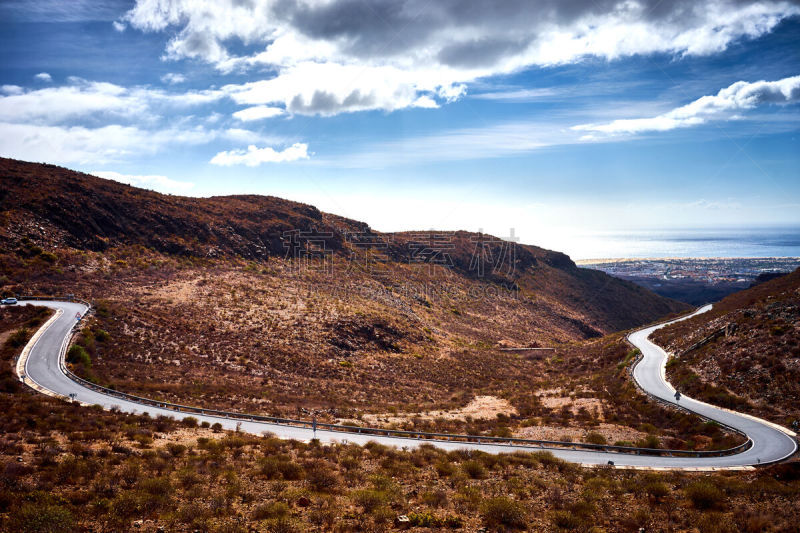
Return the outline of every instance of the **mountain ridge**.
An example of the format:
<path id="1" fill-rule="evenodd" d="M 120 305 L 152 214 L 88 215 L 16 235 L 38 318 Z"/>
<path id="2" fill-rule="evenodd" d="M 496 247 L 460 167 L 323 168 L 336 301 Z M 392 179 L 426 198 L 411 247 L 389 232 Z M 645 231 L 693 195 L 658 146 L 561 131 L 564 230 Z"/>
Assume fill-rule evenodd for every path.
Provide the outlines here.
<path id="1" fill-rule="evenodd" d="M 659 317 L 688 309 L 685 305 L 660 297 L 632 284 L 595 271 L 580 268 L 565 254 L 530 245 L 512 244 L 490 236 L 462 231 L 447 232 L 425 231 L 387 234 L 372 230 L 367 223 L 323 212 L 313 206 L 271 196 L 235 195 L 200 198 L 167 195 L 55 166 L 0 158 L 0 173 L 4 185 L 0 198 L 0 245 L 24 257 L 32 245 L 56 253 L 72 249 L 102 254 L 123 247 L 140 246 L 167 256 L 206 259 L 239 259 L 267 263 L 291 258 L 291 240 L 298 234 L 303 253 L 327 254 L 341 264 L 367 248 L 380 255 L 382 264 L 390 265 L 390 281 L 399 282 L 407 276 L 409 266 L 438 269 L 473 282 L 493 284 L 516 291 L 534 293 L 551 301 L 566 302 L 565 317 L 583 323 L 577 328 L 592 337 L 618 329 L 627 329 Z M 475 268 L 476 258 L 483 260 L 483 254 L 496 260 L 485 269 Z M 318 241 L 323 233 L 325 237 L 321 252 Z"/>

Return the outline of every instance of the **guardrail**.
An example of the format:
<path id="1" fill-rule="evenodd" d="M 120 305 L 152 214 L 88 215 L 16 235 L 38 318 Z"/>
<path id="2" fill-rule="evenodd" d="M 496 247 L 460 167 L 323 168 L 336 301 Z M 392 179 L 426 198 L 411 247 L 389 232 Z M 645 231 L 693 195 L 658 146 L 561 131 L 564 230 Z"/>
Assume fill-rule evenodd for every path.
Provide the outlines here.
<path id="1" fill-rule="evenodd" d="M 82 386 L 109 396 L 182 414 L 194 414 L 244 422 L 263 422 L 276 425 L 307 428 L 314 428 L 351 434 L 383 436 L 415 440 L 425 440 L 489 444 L 527 449 L 536 448 L 543 450 L 552 449 L 568 449 L 636 455 L 645 455 L 679 457 L 718 457 L 737 454 L 752 446 L 752 441 L 748 438 L 746 442 L 732 448 L 721 450 L 687 450 L 646 448 L 586 443 L 516 438 L 389 429 L 326 423 L 313 421 L 242 413 L 177 404 L 138 396 L 101 386 L 76 375 L 66 367 L 65 358 L 67 348 L 75 331 L 64 338 L 59 356 L 59 365 L 63 373 L 78 384 Z M 91 304 L 83 300 L 61 298 L 38 297 L 25 299 L 77 301 L 91 308 Z"/>
<path id="2" fill-rule="evenodd" d="M 39 300 L 62 301 L 80 303 L 84 305 L 89 309 L 93 307 L 91 303 L 85 300 L 79 298 L 75 298 L 55 296 L 27 295 L 29 296 L 19 296 L 17 299 L 21 301 L 26 300 Z"/>

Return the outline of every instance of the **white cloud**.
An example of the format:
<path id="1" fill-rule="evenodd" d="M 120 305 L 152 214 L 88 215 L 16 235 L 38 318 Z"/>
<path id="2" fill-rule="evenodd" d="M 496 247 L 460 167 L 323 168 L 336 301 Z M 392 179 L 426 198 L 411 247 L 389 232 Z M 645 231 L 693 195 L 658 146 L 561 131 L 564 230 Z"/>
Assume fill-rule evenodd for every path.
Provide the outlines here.
<path id="1" fill-rule="evenodd" d="M 272 79 L 253 82 L 237 86 L 230 85 L 223 88 L 238 104 L 282 104 L 288 112 L 295 114 L 328 116 L 340 113 L 378 109 L 390 111 L 410 107 L 432 107 L 434 95 L 446 100 L 457 98 L 465 90 L 462 85 L 453 86 L 449 84 L 447 70 L 412 73 L 392 66 L 365 68 L 355 65 L 347 65 L 306 61 L 285 69 L 282 74 Z"/>
<path id="2" fill-rule="evenodd" d="M 191 91 L 180 93 L 174 93 L 142 87 L 127 88 L 112 83 L 87 81 L 79 78 L 70 78 L 70 85 L 27 91 L 13 91 L 0 98 L 0 120 L 28 123 L 32 122 L 52 124 L 69 119 L 88 117 L 95 119 L 102 113 L 109 114 L 116 117 L 128 117 L 159 114 L 153 110 L 161 106 L 180 108 L 211 103 L 219 100 L 226 95 L 220 90 Z"/>
<path id="3" fill-rule="evenodd" d="M 44 161 L 63 164 L 103 164 L 120 161 L 132 155 L 153 154 L 173 145 L 196 145 L 205 144 L 220 138 L 225 138 L 225 133 L 200 127 L 178 126 L 173 128 L 157 130 L 146 130 L 133 126 L 111 125 L 95 128 L 90 128 L 79 126 L 53 126 L 5 123 L 0 122 L 0 130 L 4 131 L 0 139 L 0 155 L 30 161 Z"/>
<path id="4" fill-rule="evenodd" d="M 7 84 L 0 86 L 0 91 L 8 95 L 15 95 L 22 94 L 25 90 L 20 86 Z"/>
<path id="5" fill-rule="evenodd" d="M 121 22 L 117 21 L 113 21 L 112 24 L 113 28 L 118 32 L 124 32 L 127 27 L 127 25 Z"/>
<path id="6" fill-rule="evenodd" d="M 185 193 L 194 187 L 195 183 L 174 180 L 162 175 L 133 175 L 123 174 L 112 171 L 92 171 L 91 174 L 102 178 L 116 181 L 143 188 L 170 193 Z"/>
<path id="7" fill-rule="evenodd" d="M 173 73 L 171 72 L 164 75 L 160 78 L 162 82 L 172 85 L 182 83 L 186 81 L 186 77 L 179 73 Z"/>
<path id="8" fill-rule="evenodd" d="M 615 120 L 608 123 L 575 125 L 572 130 L 590 132 L 583 138 L 587 140 L 596 139 L 598 134 L 607 135 L 636 134 L 646 132 L 658 132 L 703 124 L 709 120 L 730 119 L 742 118 L 735 112 L 752 109 L 764 104 L 787 104 L 800 102 L 800 75 L 775 81 L 763 81 L 751 82 L 739 81 L 721 90 L 715 95 L 704 96 L 688 104 L 654 117 Z"/>
<path id="9" fill-rule="evenodd" d="M 307 150 L 307 144 L 301 143 L 296 143 L 280 152 L 270 147 L 258 148 L 254 145 L 250 145 L 246 150 L 237 150 L 218 152 L 210 161 L 211 164 L 222 166 L 243 165 L 253 167 L 258 166 L 263 163 L 273 163 L 294 161 L 309 158 Z"/>
<path id="10" fill-rule="evenodd" d="M 253 107 L 249 107 L 233 113 L 233 117 L 241 121 L 252 121 L 275 117 L 284 114 L 284 110 L 280 108 L 265 106 L 255 106 Z"/>
<path id="11" fill-rule="evenodd" d="M 156 153 L 169 146 L 206 144 L 215 141 L 233 142 L 237 145 L 257 143 L 287 143 L 285 139 L 244 129 L 213 126 L 224 117 L 218 113 L 196 117 L 192 115 L 182 116 L 181 110 L 216 102 L 228 95 L 222 90 L 172 92 L 141 86 L 128 88 L 109 83 L 88 81 L 78 78 L 69 78 L 70 85 L 29 90 L 10 85 L 0 87 L 0 153 L 6 156 L 29 160 L 79 164 L 117 162 L 133 156 Z"/>
<path id="12" fill-rule="evenodd" d="M 37 73 L 34 77 L 35 80 L 48 83 L 52 82 L 52 78 L 50 74 L 46 72 Z"/>
<path id="13" fill-rule="evenodd" d="M 506 0 L 499 6 L 491 2 L 474 2 L 466 8 L 463 2 L 416 0 L 334 0 L 295 2 L 273 0 L 139 0 L 123 19 L 139 31 L 173 32 L 164 54 L 165 59 L 193 58 L 214 64 L 221 72 L 257 68 L 276 73 L 271 78 L 228 89 L 242 105 L 282 105 L 289 113 L 319 115 L 377 109 L 390 111 L 415 106 L 430 107 L 462 97 L 465 83 L 533 67 L 572 63 L 590 56 L 610 60 L 642 54 L 705 55 L 720 52 L 739 39 L 759 37 L 772 30 L 781 20 L 800 13 L 800 7 L 787 1 L 685 0 L 577 0 L 569 2 L 558 0 Z M 238 57 L 233 50 L 248 50 Z"/>

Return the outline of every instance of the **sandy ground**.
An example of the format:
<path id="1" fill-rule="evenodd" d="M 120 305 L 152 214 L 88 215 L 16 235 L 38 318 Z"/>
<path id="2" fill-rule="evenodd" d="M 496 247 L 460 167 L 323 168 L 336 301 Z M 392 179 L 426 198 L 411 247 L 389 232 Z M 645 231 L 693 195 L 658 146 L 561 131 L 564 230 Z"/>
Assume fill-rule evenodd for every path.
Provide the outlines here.
<path id="1" fill-rule="evenodd" d="M 592 428 L 585 428 L 550 426 L 536 426 L 521 428 L 514 431 L 515 437 L 539 440 L 552 440 L 581 442 L 585 440 L 585 436 L 590 432 L 594 432 L 604 436 L 608 443 L 612 444 L 618 441 L 625 441 L 634 442 L 646 436 L 647 434 L 628 427 L 612 424 L 602 423 L 597 426 Z"/>
<path id="2" fill-rule="evenodd" d="M 469 417 L 475 420 L 496 418 L 498 414 L 512 415 L 517 413 L 515 408 L 506 400 L 492 396 L 476 396 L 472 401 L 462 408 L 451 410 L 437 410 L 418 413 L 388 414 L 364 414 L 361 420 L 370 425 L 384 424 L 388 423 L 400 425 L 413 419 L 434 420 L 438 418 L 443 418 L 447 420 L 460 420 L 464 421 Z"/>
<path id="3" fill-rule="evenodd" d="M 577 413 L 581 408 L 585 408 L 590 412 L 596 409 L 600 410 L 603 406 L 603 401 L 593 398 L 575 398 L 559 396 L 554 397 L 542 397 L 541 401 L 544 406 L 553 409 L 560 409 L 567 405 L 573 413 Z"/>

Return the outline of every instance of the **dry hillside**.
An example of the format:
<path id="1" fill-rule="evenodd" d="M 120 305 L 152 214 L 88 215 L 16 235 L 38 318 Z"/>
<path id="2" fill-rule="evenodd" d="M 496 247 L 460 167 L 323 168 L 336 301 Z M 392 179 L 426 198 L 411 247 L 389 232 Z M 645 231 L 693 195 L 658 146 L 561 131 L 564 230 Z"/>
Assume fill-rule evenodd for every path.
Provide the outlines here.
<path id="1" fill-rule="evenodd" d="M 702 397 L 713 403 L 759 415 L 788 426 L 795 420 L 800 420 L 800 269 L 792 273 L 771 280 L 727 297 L 720 302 L 708 313 L 658 331 L 654 339 L 680 357 L 668 365 L 668 376 L 677 387 L 690 395 Z M 690 347 L 727 327 L 727 336 L 723 333 L 698 348 L 687 351 Z"/>

